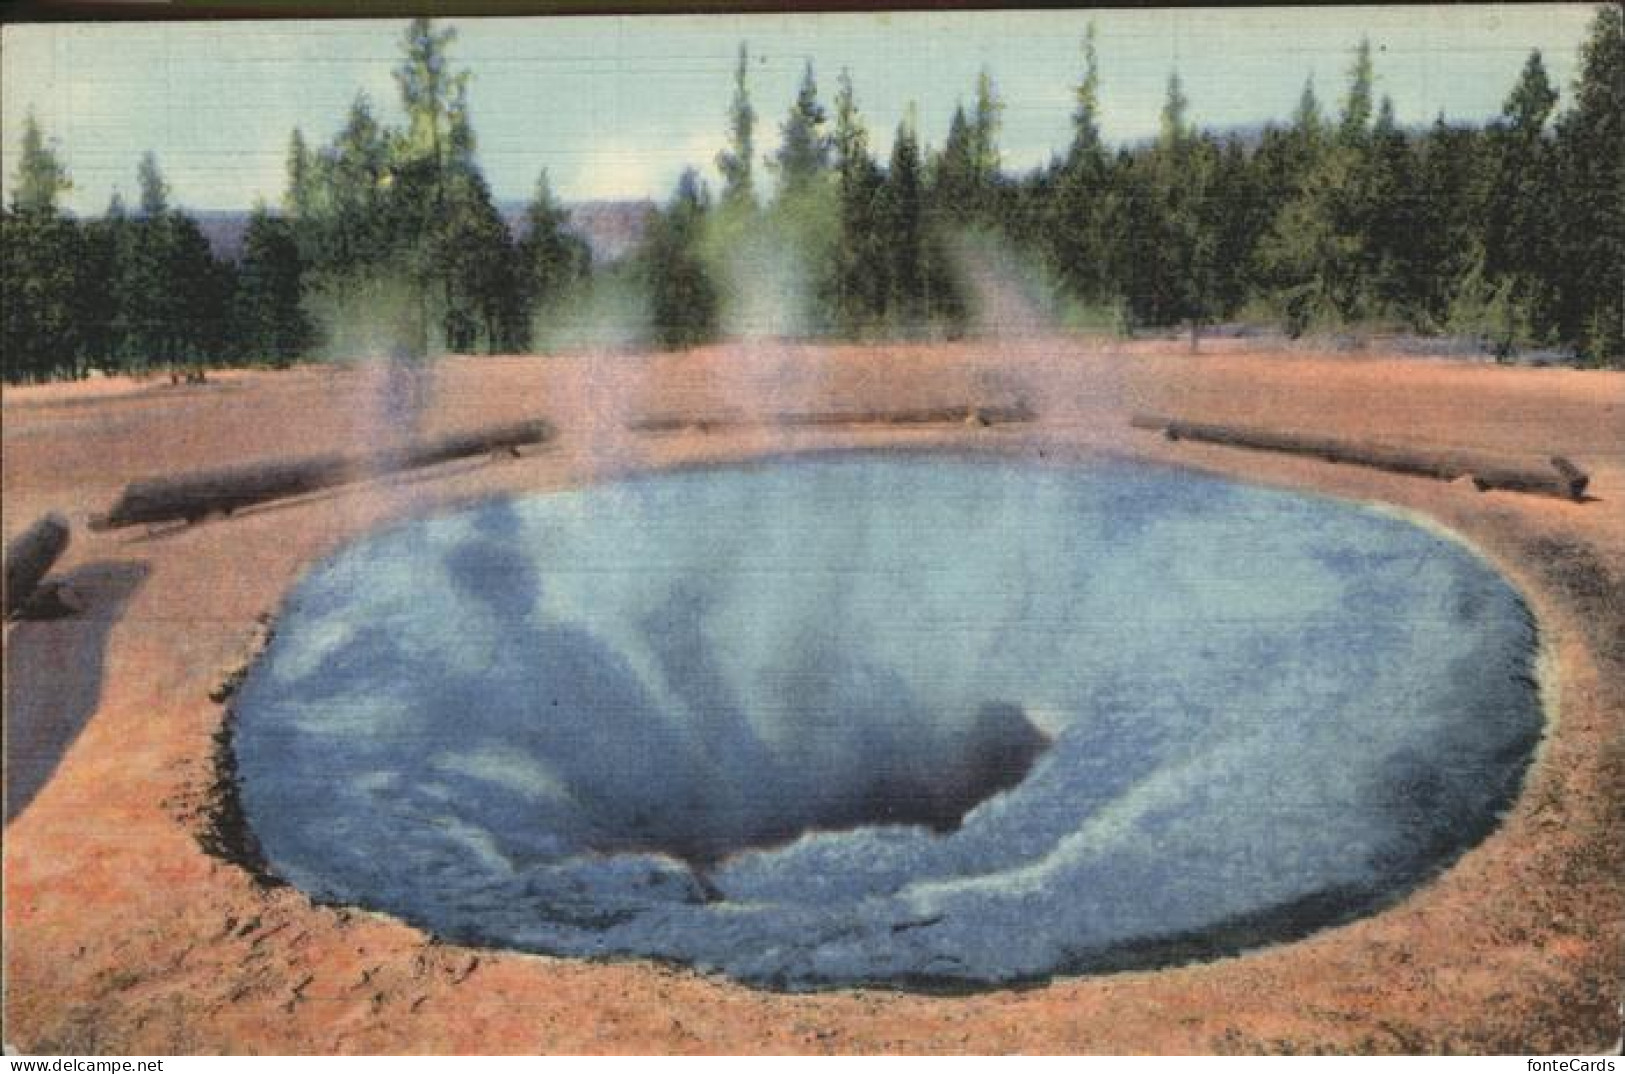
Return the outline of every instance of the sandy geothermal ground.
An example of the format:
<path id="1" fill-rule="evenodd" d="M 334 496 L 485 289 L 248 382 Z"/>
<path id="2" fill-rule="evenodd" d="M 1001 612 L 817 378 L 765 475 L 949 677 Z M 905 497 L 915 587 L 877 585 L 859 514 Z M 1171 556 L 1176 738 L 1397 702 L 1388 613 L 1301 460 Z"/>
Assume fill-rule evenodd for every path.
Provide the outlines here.
<path id="1" fill-rule="evenodd" d="M 1618 1046 L 1625 919 L 1625 375 L 1253 351 L 1215 339 L 1194 357 L 1179 344 L 1103 345 L 1030 337 L 910 348 L 735 346 L 676 355 L 454 360 L 439 365 L 424 427 L 435 432 L 543 414 L 560 426 L 558 441 L 519 460 L 457 462 L 405 478 L 351 486 L 185 528 L 90 533 L 80 525 L 134 477 L 378 444 L 403 423 L 380 404 L 382 376 L 366 369 L 220 374 L 198 387 L 100 381 L 4 393 L 4 528 L 8 539 L 44 510 L 64 510 L 75 522 L 73 543 L 58 572 L 88 606 L 79 617 L 7 625 L 4 1030 L 10 1045 L 42 1052 L 873 1052 L 1590 1051 Z M 1116 453 L 1413 510 L 1469 537 L 1526 593 L 1541 623 L 1549 729 L 1520 798 L 1498 832 L 1394 908 L 1300 941 L 1187 968 L 1055 981 L 1043 987 L 948 997 L 871 990 L 786 996 L 650 963 L 599 964 L 451 946 L 378 914 L 313 905 L 296 890 L 260 887 L 246 871 L 206 852 L 222 705 L 209 695 L 253 654 L 261 618 L 315 558 L 383 520 L 499 493 L 555 488 L 626 470 L 775 452 L 857 445 L 951 446 L 1062 460 Z M 1572 503 L 1220 447 L 1167 443 L 1126 423 L 1136 410 L 1535 458 L 1561 451 L 1592 472 L 1592 502 Z M 666 435 L 630 434 L 624 423 L 646 415 L 901 408 L 1021 399 L 1038 412 L 1031 425 L 837 426 L 787 431 L 719 423 Z"/>

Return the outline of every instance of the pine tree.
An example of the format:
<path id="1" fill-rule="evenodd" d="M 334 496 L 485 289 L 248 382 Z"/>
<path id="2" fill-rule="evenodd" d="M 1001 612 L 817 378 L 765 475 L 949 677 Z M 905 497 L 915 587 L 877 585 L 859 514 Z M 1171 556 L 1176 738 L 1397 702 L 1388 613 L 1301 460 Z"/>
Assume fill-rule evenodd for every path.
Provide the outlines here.
<path id="1" fill-rule="evenodd" d="M 1095 25 L 1091 21 L 1087 27 L 1083 45 L 1084 73 L 1074 92 L 1075 105 L 1072 115 L 1072 136 L 1066 156 L 1066 166 L 1069 170 L 1080 167 L 1089 167 L 1104 159 L 1105 151 L 1099 127 L 1099 92 L 1100 86 Z"/>
<path id="2" fill-rule="evenodd" d="M 1232 316 L 1243 307 L 1258 286 L 1256 265 L 1259 245 L 1271 221 L 1272 204 L 1244 144 L 1240 137 L 1231 137 L 1214 158 L 1212 179 L 1201 206 L 1202 226 L 1211 232 L 1213 246 L 1211 315 L 1222 318 Z"/>
<path id="3" fill-rule="evenodd" d="M 887 306 L 892 319 L 903 324 L 918 324 L 928 317 L 927 283 L 930 278 L 925 261 L 925 222 L 920 155 L 916 136 L 912 124 L 906 119 L 897 128 L 889 165 L 880 194 L 879 224 L 888 263 L 888 287 Z"/>
<path id="4" fill-rule="evenodd" d="M 445 131 L 440 228 L 430 255 L 436 270 L 444 275 L 445 308 L 442 329 L 449 350 L 466 353 L 482 347 L 491 354 L 511 345 L 507 330 L 519 320 L 513 307 L 519 301 L 513 245 L 476 158 L 476 140 L 470 116 L 466 78 L 454 82 Z"/>
<path id="5" fill-rule="evenodd" d="M 1209 197 L 1217 156 L 1210 141 L 1198 135 L 1188 117 L 1189 102 L 1176 71 L 1170 76 L 1159 126 L 1159 137 L 1148 158 L 1149 213 L 1146 225 L 1157 244 L 1148 254 L 1148 286 L 1144 295 L 1145 307 L 1155 324 L 1186 323 L 1190 328 L 1192 350 L 1197 347 L 1199 327 L 1213 317 L 1217 305 L 1216 214 L 1223 204 Z"/>
<path id="6" fill-rule="evenodd" d="M 314 198 L 321 207 L 314 231 L 318 238 L 317 265 L 322 272 L 334 277 L 366 270 L 388 259 L 395 247 L 411 240 L 391 229 L 384 200 L 390 169 L 390 137 L 375 117 L 367 94 L 358 92 L 335 142 L 319 154 L 317 169 L 322 192 Z"/>
<path id="7" fill-rule="evenodd" d="M 68 191 L 72 185 L 65 169 L 52 149 L 47 145 L 42 131 L 33 112 L 25 117 L 21 143 L 21 151 L 13 184 L 11 211 L 26 215 L 57 215 L 59 196 Z"/>
<path id="8" fill-rule="evenodd" d="M 779 194 L 780 198 L 793 198 L 805 192 L 824 176 L 829 167 L 832 147 L 830 137 L 824 130 L 828 115 L 817 99 L 817 88 L 811 61 L 806 64 L 796 99 L 785 122 L 781 126 L 781 144 L 773 159 L 780 183 Z"/>
<path id="9" fill-rule="evenodd" d="M 246 231 L 233 314 L 236 332 L 245 358 L 285 365 L 304 353 L 314 340 L 313 328 L 301 305 L 303 268 L 293 225 L 288 219 L 274 215 L 262 204 L 255 208 Z"/>
<path id="10" fill-rule="evenodd" d="M 974 131 L 962 105 L 956 103 L 943 149 L 935 155 L 930 168 L 930 199 L 934 213 L 940 218 L 962 223 L 974 216 L 979 209 L 979 195 Z"/>
<path id="11" fill-rule="evenodd" d="M 1076 91 L 1072 119 L 1073 137 L 1048 191 L 1034 191 L 1029 198 L 1049 205 L 1043 236 L 1062 284 L 1073 294 L 1095 303 L 1107 300 L 1114 289 L 1108 266 L 1107 218 L 1111 210 L 1109 160 L 1099 130 L 1099 73 L 1094 41 L 1094 27 L 1091 22 L 1084 43 L 1084 72 Z"/>
<path id="12" fill-rule="evenodd" d="M 191 366 L 193 376 L 205 363 L 222 359 L 228 336 L 228 314 L 233 284 L 229 270 L 215 259 L 196 220 L 170 207 L 170 189 L 152 152 L 144 153 L 138 168 L 139 212 L 125 224 L 115 255 L 113 290 L 122 329 L 121 349 L 127 362 L 138 371 L 164 363 L 176 378 L 182 365 Z"/>
<path id="13" fill-rule="evenodd" d="M 1374 110 L 1374 72 L 1369 38 L 1363 38 L 1357 47 L 1354 61 L 1349 72 L 1349 87 L 1345 98 L 1338 132 L 1340 140 L 1346 145 L 1361 145 L 1368 136 Z"/>
<path id="14" fill-rule="evenodd" d="M 1177 153 L 1191 138 L 1193 130 L 1188 117 L 1189 101 L 1183 90 L 1181 79 L 1176 71 L 1170 74 L 1166 89 L 1165 100 L 1159 119 L 1158 148 L 1168 153 Z"/>
<path id="15" fill-rule="evenodd" d="M 231 319 L 236 281 L 233 267 L 215 258 L 206 236 L 194 218 L 179 210 L 169 212 L 162 220 L 161 228 L 164 256 L 166 335 L 171 342 L 173 359 L 186 364 L 189 376 L 201 378 L 204 367 L 228 363 L 232 341 Z"/>
<path id="16" fill-rule="evenodd" d="M 118 351 L 117 312 L 113 301 L 118 244 L 125 225 L 122 204 L 115 193 L 103 218 L 88 220 L 81 225 L 75 277 L 76 291 L 73 304 L 83 340 L 84 365 L 88 368 L 108 368 L 115 365 Z"/>
<path id="17" fill-rule="evenodd" d="M 1410 263 L 1408 276 L 1417 326 L 1430 331 L 1444 327 L 1458 283 L 1466 278 L 1475 260 L 1482 261 L 1482 202 L 1484 193 L 1481 136 L 1474 128 L 1449 125 L 1440 114 L 1420 146 L 1414 179 L 1410 235 L 1403 249 Z"/>
<path id="18" fill-rule="evenodd" d="M 1417 277 L 1415 250 L 1417 228 L 1421 227 L 1420 212 L 1414 193 L 1418 180 L 1409 139 L 1396 122 L 1391 98 L 1384 94 L 1373 130 L 1362 181 L 1362 217 L 1364 268 L 1375 309 L 1383 315 L 1402 318 L 1413 326 L 1419 324 L 1418 299 L 1426 284 Z"/>
<path id="19" fill-rule="evenodd" d="M 79 374 L 85 349 L 79 281 L 81 245 L 80 227 L 60 211 L 57 198 L 71 186 L 66 172 L 31 113 L 25 120 L 18 163 L 13 180 L 11 205 L 0 217 L 0 346 L 3 350 L 5 379 L 15 381 Z"/>
<path id="20" fill-rule="evenodd" d="M 858 110 L 849 71 L 842 70 L 837 96 L 835 128 L 832 140 L 836 173 L 840 236 L 836 248 L 831 282 L 833 321 L 850 335 L 884 320 L 888 289 L 887 255 L 880 223 L 880 196 L 885 177 L 869 151 L 868 134 Z"/>
<path id="21" fill-rule="evenodd" d="M 943 149 L 932 161 L 929 170 L 929 198 L 932 214 L 937 220 L 961 226 L 969 222 L 998 220 L 1002 212 L 1000 158 L 998 143 L 1004 106 L 989 72 L 984 68 L 979 72 L 972 110 L 967 114 L 962 104 L 956 105 Z"/>
<path id="22" fill-rule="evenodd" d="M 1581 70 L 1573 88 L 1573 104 L 1558 122 L 1557 143 L 1562 211 L 1558 219 L 1555 255 L 1558 297 L 1554 314 L 1562 336 L 1576 345 L 1582 357 L 1590 363 L 1625 368 L 1625 14 L 1616 4 L 1600 6 L 1581 54 Z"/>
<path id="23" fill-rule="evenodd" d="M 410 22 L 403 41 L 404 58 L 394 73 L 408 127 L 391 141 L 384 229 L 391 243 L 390 264 L 407 278 L 416 294 L 417 310 L 411 324 L 401 326 L 400 345 L 416 358 L 426 357 L 436 340 L 453 350 L 471 345 L 473 315 L 459 289 L 459 275 L 466 275 L 466 266 L 451 264 L 454 258 L 467 258 L 466 232 L 480 224 L 465 208 L 455 211 L 451 201 L 456 146 L 454 132 L 460 102 L 465 102 L 469 71 L 454 71 L 448 52 L 457 35 L 454 29 L 437 29 L 430 18 L 419 17 Z"/>
<path id="24" fill-rule="evenodd" d="M 978 74 L 974 109 L 971 120 L 971 138 L 973 171 L 979 194 L 984 197 L 990 195 L 999 181 L 1001 166 L 998 138 L 1002 128 L 1003 102 L 998 94 L 990 72 L 984 67 Z"/>
<path id="25" fill-rule="evenodd" d="M 747 84 L 749 54 L 747 44 L 740 42 L 734 80 L 734 95 L 729 108 L 728 147 L 717 155 L 716 165 L 724 180 L 722 203 L 729 207 L 754 204 L 753 167 L 755 113 L 750 101 Z"/>
<path id="26" fill-rule="evenodd" d="M 1551 240 L 1557 223 L 1552 216 L 1558 204 L 1554 145 L 1546 127 L 1559 97 L 1551 85 L 1538 50 L 1531 53 L 1499 119 L 1489 129 L 1488 140 L 1493 159 L 1493 177 L 1488 190 L 1483 223 L 1484 274 L 1491 282 L 1508 284 L 1509 301 L 1518 306 L 1524 319 L 1537 330 L 1551 325 L 1553 298 L 1547 282 L 1556 268 Z"/>
<path id="27" fill-rule="evenodd" d="M 689 347 L 711 340 L 716 335 L 719 312 L 718 291 L 697 251 L 710 200 L 697 173 L 691 168 L 684 171 L 669 203 L 650 220 L 640 258 L 642 273 L 648 291 L 656 341 L 665 348 Z"/>
<path id="28" fill-rule="evenodd" d="M 142 372 L 151 364 L 176 358 L 174 342 L 168 337 L 175 311 L 168 275 L 167 189 L 152 152 L 143 155 L 138 171 L 138 212 L 127 221 L 124 240 L 119 247 L 114 288 L 121 326 L 121 351 L 125 365 Z"/>
<path id="29" fill-rule="evenodd" d="M 160 218 L 169 211 L 169 187 L 159 168 L 155 154 L 149 150 L 143 154 L 138 165 L 137 177 L 139 193 L 139 215 L 144 218 Z"/>
<path id="30" fill-rule="evenodd" d="M 404 59 L 393 71 L 408 122 L 403 152 L 405 158 L 427 160 L 433 168 L 444 169 L 452 150 L 450 139 L 454 104 L 468 83 L 469 72 L 451 70 L 448 50 L 457 37 L 454 28 L 436 29 L 431 18 L 419 17 L 412 20 L 403 39 Z"/>
<path id="31" fill-rule="evenodd" d="M 552 192 L 546 170 L 539 175 L 534 195 L 526 208 L 524 233 L 517 247 L 518 284 L 527 311 L 547 310 L 559 302 L 571 286 L 587 276 L 590 268 L 590 252 L 585 241 L 569 230 L 569 213 Z"/>
<path id="32" fill-rule="evenodd" d="M 287 187 L 283 208 L 291 217 L 298 218 L 313 215 L 316 210 L 315 199 L 315 180 L 311 155 L 301 130 L 296 127 L 291 134 L 286 159 Z"/>
<path id="33" fill-rule="evenodd" d="M 1317 325 L 1324 327 L 1359 320 L 1370 313 L 1370 293 L 1365 246 L 1366 222 L 1370 214 L 1361 187 L 1366 182 L 1374 80 L 1368 40 L 1360 42 L 1349 75 L 1349 86 L 1335 139 L 1324 139 L 1309 88 L 1300 104 L 1299 117 L 1285 145 L 1285 183 L 1276 219 L 1259 246 L 1262 272 L 1288 331 L 1295 335 Z"/>
<path id="34" fill-rule="evenodd" d="M 1305 142 L 1316 143 L 1324 136 L 1325 120 L 1314 86 L 1312 75 L 1306 80 L 1291 119 L 1291 128 L 1298 133 Z"/>

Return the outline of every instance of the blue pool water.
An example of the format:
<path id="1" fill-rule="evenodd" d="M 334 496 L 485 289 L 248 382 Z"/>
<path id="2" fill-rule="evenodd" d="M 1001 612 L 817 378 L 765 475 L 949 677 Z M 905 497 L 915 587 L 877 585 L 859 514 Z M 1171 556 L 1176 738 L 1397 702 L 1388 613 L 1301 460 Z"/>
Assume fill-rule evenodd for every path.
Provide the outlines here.
<path id="1" fill-rule="evenodd" d="M 388 911 L 448 939 L 570 956 L 654 956 L 790 990 L 848 984 L 963 987 L 1211 956 L 1291 936 L 1383 905 L 1483 836 L 1515 794 L 1541 728 L 1530 619 L 1514 590 L 1463 546 L 1375 510 L 1170 471 L 1117 464 L 1058 469 L 950 457 L 855 454 L 666 474 L 479 507 L 364 537 L 316 568 L 289 597 L 271 644 L 237 699 L 233 739 L 242 808 L 270 870 L 319 899 Z"/>

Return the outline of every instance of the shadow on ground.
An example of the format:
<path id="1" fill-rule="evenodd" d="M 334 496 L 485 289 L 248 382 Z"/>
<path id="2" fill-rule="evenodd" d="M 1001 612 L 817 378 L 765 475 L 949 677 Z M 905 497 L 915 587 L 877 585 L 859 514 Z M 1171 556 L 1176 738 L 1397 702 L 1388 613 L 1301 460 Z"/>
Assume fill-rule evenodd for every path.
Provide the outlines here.
<path id="1" fill-rule="evenodd" d="M 81 607 L 79 611 L 47 617 L 21 619 L 10 626 L 5 643 L 4 817 L 7 823 L 22 812 L 47 782 L 96 707 L 102 692 L 105 656 L 109 634 L 148 572 L 144 564 L 125 561 L 107 561 L 83 565 L 57 580 Z"/>

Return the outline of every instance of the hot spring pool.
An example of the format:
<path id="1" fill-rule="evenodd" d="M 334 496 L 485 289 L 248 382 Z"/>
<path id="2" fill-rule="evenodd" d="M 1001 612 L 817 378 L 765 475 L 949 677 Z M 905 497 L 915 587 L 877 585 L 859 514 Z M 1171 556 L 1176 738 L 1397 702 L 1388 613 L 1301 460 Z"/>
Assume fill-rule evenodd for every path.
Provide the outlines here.
<path id="1" fill-rule="evenodd" d="M 1058 469 L 951 457 L 856 454 L 665 474 L 488 505 L 366 536 L 313 570 L 286 602 L 275 637 L 238 697 L 232 738 L 243 814 L 271 871 L 317 898 L 387 911 L 454 941 L 568 955 L 666 958 L 782 989 L 861 983 L 953 988 L 1206 957 L 1296 935 L 1374 908 L 1416 884 L 1486 833 L 1515 794 L 1541 728 L 1530 619 L 1514 590 L 1461 545 L 1374 510 L 1171 471 L 1118 465 Z"/>

